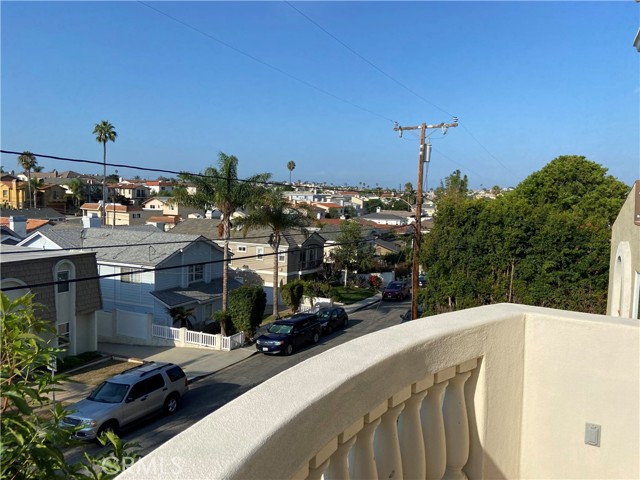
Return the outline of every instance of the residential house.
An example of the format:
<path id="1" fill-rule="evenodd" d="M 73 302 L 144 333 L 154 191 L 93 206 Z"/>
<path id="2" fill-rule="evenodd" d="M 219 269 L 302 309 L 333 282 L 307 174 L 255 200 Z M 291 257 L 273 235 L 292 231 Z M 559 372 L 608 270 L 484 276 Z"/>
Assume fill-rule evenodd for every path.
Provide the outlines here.
<path id="1" fill-rule="evenodd" d="M 116 226 L 122 226 L 145 225 L 149 218 L 157 215 L 156 211 L 146 210 L 139 206 L 129 205 L 124 205 L 113 203 L 108 203 L 105 207 L 105 212 L 106 220 L 105 225 Z M 80 208 L 84 217 L 96 216 L 102 219 L 102 211 L 100 203 L 84 203 Z"/>
<path id="2" fill-rule="evenodd" d="M 148 187 L 151 195 L 164 196 L 171 193 L 174 187 L 174 183 L 170 181 L 163 181 L 159 180 L 151 181 L 148 180 L 144 182 L 144 185 Z"/>
<path id="3" fill-rule="evenodd" d="M 376 256 L 382 257 L 382 256 L 393 253 L 397 253 L 401 251 L 401 246 L 394 242 L 381 239 L 376 239 L 374 243 L 374 247 Z"/>
<path id="4" fill-rule="evenodd" d="M 607 309 L 607 314 L 616 317 L 623 317 L 640 319 L 640 180 L 636 180 L 612 227 L 612 236 L 610 258 L 609 283 Z"/>
<path id="5" fill-rule="evenodd" d="M 54 345 L 66 349 L 66 354 L 75 355 L 88 351 L 95 351 L 97 347 L 96 311 L 101 308 L 100 285 L 97 278 L 96 252 L 81 252 L 54 251 L 3 245 L 0 260 L 0 284 L 3 291 L 12 299 L 30 292 L 35 295 L 34 302 L 42 306 L 37 311 L 39 316 L 54 325 L 57 333 Z"/>
<path id="6" fill-rule="evenodd" d="M 43 219 L 28 219 L 24 216 L 13 216 L 9 217 L 0 217 L 0 226 L 2 234 L 1 233 L 0 243 L 4 245 L 15 245 L 24 239 L 27 235 L 44 226 L 51 223 L 47 220 Z"/>
<path id="7" fill-rule="evenodd" d="M 178 216 L 186 219 L 191 214 L 201 214 L 204 218 L 205 210 L 181 205 L 173 201 L 172 197 L 164 196 L 154 196 L 144 201 L 141 206 L 146 210 L 154 210 L 154 214 Z"/>
<path id="8" fill-rule="evenodd" d="M 27 183 L 21 180 L 16 176 L 8 173 L 2 173 L 0 177 L 0 201 L 2 208 L 23 208 L 25 205 L 26 198 L 28 194 Z"/>
<path id="9" fill-rule="evenodd" d="M 109 197 L 120 195 L 126 198 L 134 205 L 140 205 L 150 197 L 150 188 L 141 183 L 133 183 L 121 182 L 119 183 L 111 184 L 107 185 Z"/>
<path id="10" fill-rule="evenodd" d="M 47 208 L 51 208 L 63 214 L 67 211 L 67 202 L 68 204 L 67 190 L 66 186 L 47 183 L 40 183 L 37 188 L 36 201 L 36 206 Z"/>
<path id="11" fill-rule="evenodd" d="M 344 206 L 337 203 L 329 202 L 313 202 L 309 205 L 315 210 L 318 210 L 321 214 L 320 218 L 324 218 L 331 213 L 330 218 L 339 218 L 344 216 Z"/>
<path id="12" fill-rule="evenodd" d="M 267 302 L 272 301 L 273 275 L 273 251 L 269 241 L 271 232 L 267 229 L 253 230 L 248 232 L 245 237 L 241 231 L 233 229 L 229 243 L 229 249 L 232 256 L 229 266 L 233 276 L 239 280 L 262 285 L 267 293 Z M 278 280 L 281 285 L 320 271 L 322 267 L 323 259 L 324 238 L 317 233 L 306 233 L 299 231 L 286 231 L 283 237 L 278 256 L 279 267 Z M 195 235 L 201 235 L 210 239 L 222 247 L 225 242 L 218 236 L 218 229 L 219 221 L 210 219 L 185 219 L 168 232 L 174 234 L 189 233 Z"/>
<path id="13" fill-rule="evenodd" d="M 43 228 L 26 238 L 20 245 L 42 250 L 72 249 L 80 251 L 90 250 L 95 252 L 103 300 L 103 309 L 108 312 L 115 311 L 151 315 L 155 324 L 171 326 L 172 320 L 167 309 L 175 307 L 193 308 L 192 323 L 202 323 L 208 320 L 213 312 L 221 308 L 222 272 L 222 249 L 214 243 L 199 235 L 169 235 L 151 226 L 114 228 L 91 226 L 89 217 L 84 227 L 65 225 Z M 135 315 L 126 317 L 136 319 Z"/>
<path id="14" fill-rule="evenodd" d="M 378 212 L 364 215 L 360 217 L 363 220 L 369 221 L 380 225 L 399 226 L 408 225 L 409 221 L 407 217 L 396 214 L 382 213 L 376 213 Z"/>

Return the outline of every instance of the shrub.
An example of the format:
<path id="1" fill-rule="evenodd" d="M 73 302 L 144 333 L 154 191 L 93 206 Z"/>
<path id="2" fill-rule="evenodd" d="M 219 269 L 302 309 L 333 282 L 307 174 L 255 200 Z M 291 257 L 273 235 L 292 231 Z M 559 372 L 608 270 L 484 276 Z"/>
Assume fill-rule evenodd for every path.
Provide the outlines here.
<path id="1" fill-rule="evenodd" d="M 376 290 L 380 290 L 380 289 L 382 285 L 382 279 L 380 276 L 376 275 L 370 275 L 368 278 L 368 282 L 371 288 L 373 288 Z"/>
<path id="2" fill-rule="evenodd" d="M 229 312 L 231 316 L 233 326 L 236 331 L 244 331 L 246 338 L 252 338 L 256 330 L 262 321 L 266 304 L 266 294 L 261 286 L 243 286 L 230 292 L 229 297 Z"/>
<path id="3" fill-rule="evenodd" d="M 284 302 L 294 313 L 298 311 L 300 306 L 301 301 L 305 290 L 305 282 L 301 280 L 295 280 L 288 283 L 281 287 L 280 292 Z"/>

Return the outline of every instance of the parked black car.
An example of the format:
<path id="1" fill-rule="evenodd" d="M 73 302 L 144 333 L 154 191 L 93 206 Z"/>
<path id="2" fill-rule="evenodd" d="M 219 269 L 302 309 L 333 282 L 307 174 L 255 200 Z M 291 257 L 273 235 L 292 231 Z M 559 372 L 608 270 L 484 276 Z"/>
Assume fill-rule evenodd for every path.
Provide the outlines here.
<path id="1" fill-rule="evenodd" d="M 347 313 L 342 307 L 324 307 L 319 310 L 317 314 L 322 328 L 322 332 L 327 334 L 332 332 L 337 328 L 347 326 L 349 321 Z"/>
<path id="2" fill-rule="evenodd" d="M 409 294 L 409 289 L 408 285 L 404 282 L 400 281 L 391 281 L 387 286 L 382 293 L 382 299 L 385 300 L 391 299 L 400 300 L 404 300 Z"/>
<path id="3" fill-rule="evenodd" d="M 288 318 L 276 321 L 269 326 L 266 333 L 260 336 L 256 340 L 256 347 L 258 351 L 265 353 L 282 353 L 289 356 L 296 349 L 306 344 L 311 343 L 315 344 L 319 342 L 322 327 L 316 314 L 308 314 L 304 313 L 294 315 Z"/>

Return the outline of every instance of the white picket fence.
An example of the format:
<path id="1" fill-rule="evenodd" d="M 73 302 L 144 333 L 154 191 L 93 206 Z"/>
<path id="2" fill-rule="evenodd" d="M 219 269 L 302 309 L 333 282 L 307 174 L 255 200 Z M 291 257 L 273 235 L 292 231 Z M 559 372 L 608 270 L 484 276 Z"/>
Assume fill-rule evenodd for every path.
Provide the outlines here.
<path id="1" fill-rule="evenodd" d="M 152 335 L 155 337 L 163 338 L 175 341 L 177 346 L 186 346 L 186 344 L 196 345 L 213 349 L 227 351 L 242 347 L 245 341 L 244 331 L 225 338 L 219 334 L 215 335 L 201 332 L 188 330 L 185 328 L 175 328 L 154 324 L 152 327 Z"/>

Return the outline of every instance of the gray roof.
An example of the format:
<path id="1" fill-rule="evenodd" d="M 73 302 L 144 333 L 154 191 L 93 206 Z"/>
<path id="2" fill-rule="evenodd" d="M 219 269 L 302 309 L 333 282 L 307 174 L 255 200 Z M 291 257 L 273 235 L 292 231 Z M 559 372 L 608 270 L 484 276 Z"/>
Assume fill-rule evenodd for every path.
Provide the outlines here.
<path id="1" fill-rule="evenodd" d="M 200 304 L 209 302 L 221 297 L 222 293 L 222 278 L 214 279 L 209 283 L 201 282 L 192 284 L 184 288 L 180 287 L 159 291 L 149 292 L 153 296 L 166 306 L 170 308 L 176 307 L 196 302 Z M 228 289 L 231 290 L 241 287 L 241 283 L 229 277 L 228 282 Z"/>
<path id="2" fill-rule="evenodd" d="M 179 223 L 167 233 L 173 234 L 186 233 L 201 235 L 214 241 L 219 242 L 223 240 L 218 236 L 218 226 L 221 220 L 204 218 L 206 219 L 185 219 Z M 245 237 L 242 231 L 236 229 L 232 229 L 231 234 L 231 241 L 249 244 L 268 245 L 271 232 L 268 228 L 248 231 Z M 299 247 L 309 238 L 310 234 L 301 231 L 293 230 L 288 230 L 283 235 L 283 240 L 291 247 Z M 323 240 L 323 235 L 319 234 Z"/>
<path id="3" fill-rule="evenodd" d="M 61 220 L 59 221 L 65 220 L 65 215 L 58 212 L 55 209 L 46 207 L 46 208 L 17 209 L 7 208 L 0 208 L 0 216 L 6 217 L 22 215 L 29 219 Z"/>
<path id="4" fill-rule="evenodd" d="M 74 252 L 55 250 L 43 250 L 11 245 L 2 245 L 2 255 L 0 259 L 1 263 L 8 263 L 21 262 L 46 258 L 68 258 L 74 256 L 89 254 L 91 252 L 85 251 L 78 251 Z"/>
<path id="5" fill-rule="evenodd" d="M 359 218 L 372 221 L 379 220 L 388 220 L 401 221 L 406 219 L 402 216 L 400 216 L 395 214 L 375 213 L 364 215 Z"/>
<path id="6" fill-rule="evenodd" d="M 400 251 L 401 247 L 397 244 L 394 242 L 384 240 L 380 239 L 376 239 L 375 244 L 393 252 L 397 252 Z"/>
<path id="7" fill-rule="evenodd" d="M 152 226 L 89 228 L 83 228 L 76 225 L 74 229 L 67 225 L 63 226 L 45 226 L 37 232 L 63 248 L 71 248 L 82 249 L 96 252 L 97 262 L 130 264 L 155 267 L 182 249 L 197 241 L 204 241 L 219 249 L 219 247 L 200 235 L 170 235 Z"/>

